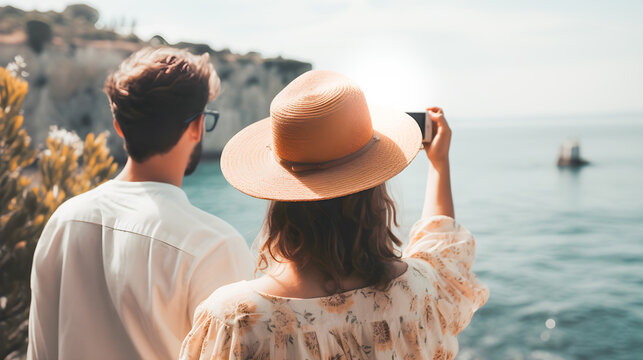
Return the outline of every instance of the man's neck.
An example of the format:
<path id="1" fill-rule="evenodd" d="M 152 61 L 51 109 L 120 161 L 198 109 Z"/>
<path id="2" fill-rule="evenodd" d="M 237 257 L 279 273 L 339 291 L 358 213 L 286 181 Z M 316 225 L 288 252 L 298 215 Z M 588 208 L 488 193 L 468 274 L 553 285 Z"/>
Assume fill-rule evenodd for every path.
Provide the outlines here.
<path id="1" fill-rule="evenodd" d="M 123 169 L 115 179 L 121 181 L 138 182 L 149 181 L 166 183 L 181 187 L 184 174 L 177 166 L 163 156 L 154 156 L 142 162 L 137 162 L 129 158 Z"/>

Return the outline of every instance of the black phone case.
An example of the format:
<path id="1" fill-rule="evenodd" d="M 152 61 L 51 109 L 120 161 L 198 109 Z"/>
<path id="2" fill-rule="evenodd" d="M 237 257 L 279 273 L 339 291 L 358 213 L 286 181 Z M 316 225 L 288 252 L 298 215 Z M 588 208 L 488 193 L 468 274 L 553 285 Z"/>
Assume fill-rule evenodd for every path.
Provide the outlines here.
<path id="1" fill-rule="evenodd" d="M 425 125 L 426 113 L 424 112 L 405 112 L 409 115 L 414 119 L 420 128 L 422 133 L 422 137 L 424 140 L 425 136 Z"/>

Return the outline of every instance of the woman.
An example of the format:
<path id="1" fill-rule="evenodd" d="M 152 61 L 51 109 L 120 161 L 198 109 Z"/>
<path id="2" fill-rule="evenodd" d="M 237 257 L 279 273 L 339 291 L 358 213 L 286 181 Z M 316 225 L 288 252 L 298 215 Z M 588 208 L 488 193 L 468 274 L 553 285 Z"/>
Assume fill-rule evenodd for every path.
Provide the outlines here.
<path id="1" fill-rule="evenodd" d="M 297 78 L 275 97 L 271 105 L 271 116 L 244 129 L 227 144 L 222 155 L 221 164 L 224 175 L 233 186 L 251 196 L 272 200 L 264 227 L 264 239 L 260 247 L 260 264 L 266 275 L 254 280 L 235 283 L 218 289 L 198 308 L 192 329 L 182 346 L 181 358 L 284 359 L 340 359 L 349 358 L 452 359 L 458 350 L 456 335 L 467 325 L 475 311 L 487 301 L 488 292 L 471 271 L 474 258 L 474 239 L 468 231 L 455 223 L 450 184 L 448 153 L 451 133 L 441 109 L 432 107 L 429 114 L 438 129 L 433 141 L 424 147 L 431 162 L 423 214 L 411 231 L 409 243 L 402 256 L 397 249 L 403 243 L 392 233 L 392 226 L 397 225 L 395 207 L 386 190 L 385 182 L 405 168 L 422 147 L 420 130 L 413 120 L 404 113 L 368 106 L 360 89 L 346 77 L 330 71 L 310 71 Z"/>

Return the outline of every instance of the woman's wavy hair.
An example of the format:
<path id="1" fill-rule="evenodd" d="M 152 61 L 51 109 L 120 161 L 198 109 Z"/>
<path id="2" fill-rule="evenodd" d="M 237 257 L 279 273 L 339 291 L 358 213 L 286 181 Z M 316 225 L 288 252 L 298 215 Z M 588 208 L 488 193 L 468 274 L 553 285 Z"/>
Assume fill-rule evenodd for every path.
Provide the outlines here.
<path id="1" fill-rule="evenodd" d="M 402 244 L 392 231 L 392 226 L 398 226 L 394 202 L 387 193 L 385 183 L 373 188 L 342 197 L 328 200 L 305 202 L 286 202 L 272 201 L 269 207 L 263 229 L 263 241 L 260 245 L 258 269 L 264 270 L 270 266 L 271 261 L 281 262 L 290 260 L 300 269 L 311 266 L 323 273 L 334 286 L 333 292 L 341 292 L 340 278 L 355 274 L 366 279 L 369 285 L 386 288 L 393 275 L 389 270 L 391 262 L 400 259 L 400 252 L 394 247 Z"/>

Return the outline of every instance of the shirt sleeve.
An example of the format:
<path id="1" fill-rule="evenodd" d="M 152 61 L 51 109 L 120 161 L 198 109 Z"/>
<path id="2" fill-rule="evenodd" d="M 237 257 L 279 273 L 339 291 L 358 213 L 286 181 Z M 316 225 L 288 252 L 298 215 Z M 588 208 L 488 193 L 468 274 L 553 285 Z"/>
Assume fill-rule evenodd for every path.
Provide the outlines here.
<path id="1" fill-rule="evenodd" d="M 206 253 L 201 259 L 193 271 L 189 285 L 188 313 L 189 319 L 194 319 L 195 308 L 204 300 L 215 290 L 224 285 L 243 280 L 249 280 L 254 277 L 255 261 L 242 237 L 239 235 L 229 237 L 220 242 Z"/>
<path id="2" fill-rule="evenodd" d="M 60 294 L 60 281 L 61 273 L 59 261 L 61 254 L 60 245 L 66 230 L 65 223 L 58 220 L 58 216 L 55 212 L 46 225 L 38 241 L 34 254 L 30 281 L 31 291 L 31 300 L 29 316 L 29 329 L 27 359 L 39 359 L 54 358 L 58 356 L 58 306 Z"/>
<path id="3" fill-rule="evenodd" d="M 481 307 L 488 299 L 488 290 L 471 270 L 475 257 L 475 240 L 472 234 L 465 228 L 456 223 L 454 219 L 446 216 L 435 216 L 421 219 L 414 225 L 410 233 L 410 242 L 404 253 L 404 257 L 420 259 L 429 264 L 435 271 L 435 286 L 437 293 L 434 303 L 443 333 L 449 331 L 456 335 L 468 325 L 475 311 Z"/>

